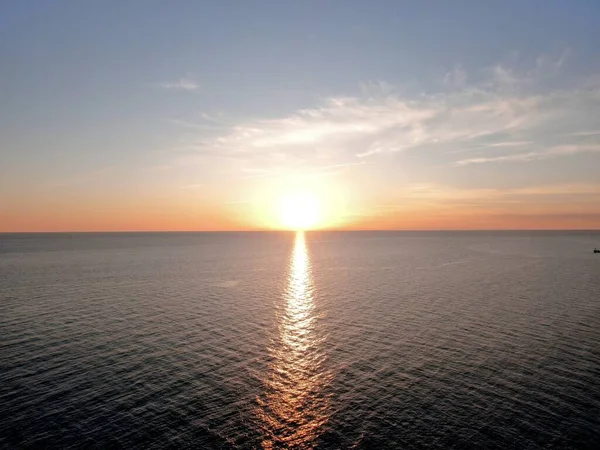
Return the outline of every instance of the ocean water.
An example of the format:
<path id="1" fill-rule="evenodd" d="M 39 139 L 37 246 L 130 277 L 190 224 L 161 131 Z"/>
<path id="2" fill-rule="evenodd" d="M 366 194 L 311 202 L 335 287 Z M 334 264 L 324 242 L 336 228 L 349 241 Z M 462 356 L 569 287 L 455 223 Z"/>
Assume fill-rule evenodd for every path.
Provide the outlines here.
<path id="1" fill-rule="evenodd" d="M 0 448 L 232 448 L 415 449 L 420 448 L 559 449 L 600 448 L 600 256 L 591 252 L 600 242 L 599 232 L 345 232 L 279 233 L 4 234 L 0 236 Z"/>

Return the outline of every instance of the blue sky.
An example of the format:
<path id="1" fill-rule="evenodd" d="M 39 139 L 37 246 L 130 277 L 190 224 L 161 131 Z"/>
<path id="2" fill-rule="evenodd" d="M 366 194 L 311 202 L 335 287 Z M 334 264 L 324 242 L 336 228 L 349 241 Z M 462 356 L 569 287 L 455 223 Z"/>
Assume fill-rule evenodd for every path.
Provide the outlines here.
<path id="1" fill-rule="evenodd" d="M 0 4 L 0 178 L 0 214 L 6 230 L 187 228 L 194 229 L 266 225 L 251 218 L 263 212 L 271 191 L 306 185 L 329 192 L 330 202 L 341 202 L 338 225 L 353 223 L 394 228 L 547 227 L 600 227 L 600 2 L 590 1 L 300 1 L 172 1 L 117 2 L 29 1 Z M 137 208 L 144 223 L 130 215 Z M 89 215 L 87 223 L 72 217 Z"/>

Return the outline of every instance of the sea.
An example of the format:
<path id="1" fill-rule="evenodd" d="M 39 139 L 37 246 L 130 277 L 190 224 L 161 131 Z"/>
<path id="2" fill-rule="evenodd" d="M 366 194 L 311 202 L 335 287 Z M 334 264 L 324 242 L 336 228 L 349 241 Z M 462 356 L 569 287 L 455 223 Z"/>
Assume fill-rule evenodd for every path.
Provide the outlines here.
<path id="1" fill-rule="evenodd" d="M 0 239 L 0 448 L 103 449 L 600 449 L 600 255 L 592 252 L 600 243 L 599 231 L 413 232 L 314 232 L 1 234 Z"/>

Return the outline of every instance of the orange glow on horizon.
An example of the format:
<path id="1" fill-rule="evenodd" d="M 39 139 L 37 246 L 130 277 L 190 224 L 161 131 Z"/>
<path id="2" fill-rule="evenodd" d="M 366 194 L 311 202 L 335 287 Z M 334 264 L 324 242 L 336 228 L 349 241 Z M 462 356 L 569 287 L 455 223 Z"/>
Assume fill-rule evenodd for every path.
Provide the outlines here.
<path id="1" fill-rule="evenodd" d="M 218 198 L 218 191 L 199 199 L 187 191 L 174 198 L 169 192 L 155 198 L 148 195 L 144 198 L 122 197 L 110 202 L 107 194 L 94 196 L 84 193 L 74 192 L 62 197 L 46 195 L 5 202 L 0 211 L 0 232 L 137 231 L 227 231 L 297 229 L 379 230 L 502 229 L 600 229 L 600 217 L 593 202 L 568 204 L 545 204 L 531 205 L 527 203 L 506 205 L 490 203 L 487 208 L 454 204 L 450 201 L 427 199 L 403 203 L 399 199 L 390 209 L 382 209 L 372 200 L 360 200 L 360 193 L 344 191 L 337 184 L 302 182 L 289 186 L 273 183 L 249 195 L 244 202 L 229 202 Z"/>

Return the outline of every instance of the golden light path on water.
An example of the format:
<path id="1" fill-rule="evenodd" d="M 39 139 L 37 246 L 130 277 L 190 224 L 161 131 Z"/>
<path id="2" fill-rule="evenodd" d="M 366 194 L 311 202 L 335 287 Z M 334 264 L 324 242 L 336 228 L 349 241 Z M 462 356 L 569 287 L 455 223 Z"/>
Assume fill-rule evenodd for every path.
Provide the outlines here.
<path id="1" fill-rule="evenodd" d="M 313 298 L 314 292 L 310 259 L 303 232 L 298 232 L 289 266 L 287 284 L 282 304 L 278 314 L 278 336 L 274 339 L 270 348 L 272 363 L 265 381 L 265 393 L 258 398 L 258 414 L 264 434 L 262 444 L 263 448 L 311 448 L 320 434 L 329 417 L 329 401 L 324 389 L 330 380 L 330 374 L 323 369 L 325 355 L 323 349 L 323 338 L 319 333 Z"/>

